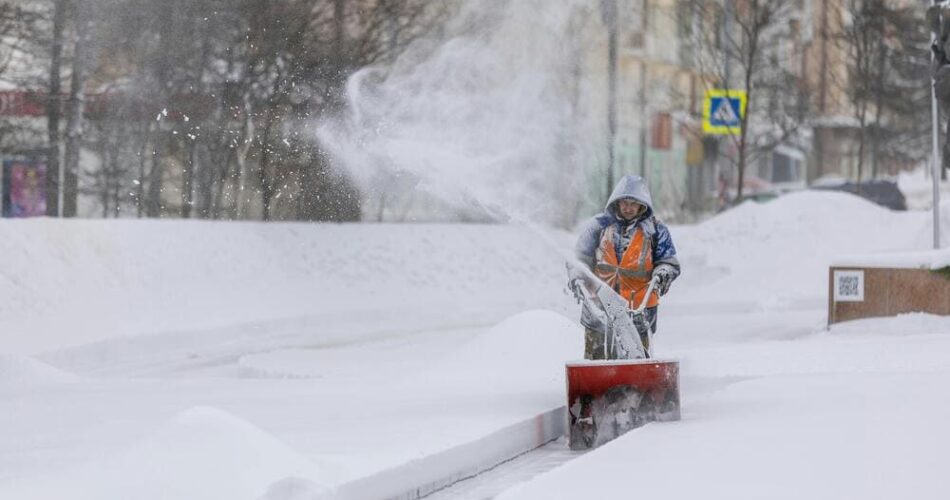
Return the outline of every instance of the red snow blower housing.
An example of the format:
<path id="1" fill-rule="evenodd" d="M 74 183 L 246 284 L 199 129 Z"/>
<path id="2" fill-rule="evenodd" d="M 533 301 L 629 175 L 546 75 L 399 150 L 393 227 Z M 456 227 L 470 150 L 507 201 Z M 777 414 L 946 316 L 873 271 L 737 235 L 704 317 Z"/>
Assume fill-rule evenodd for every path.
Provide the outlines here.
<path id="1" fill-rule="evenodd" d="M 631 310 L 626 300 L 604 283 L 586 273 L 579 274 L 569 266 L 569 275 L 574 276 L 569 285 L 584 309 L 583 313 L 587 326 L 603 329 L 604 351 L 609 359 L 572 362 L 566 364 L 569 429 L 568 441 L 571 449 L 580 450 L 593 448 L 609 441 L 628 431 L 654 421 L 672 421 L 680 419 L 680 410 L 678 385 L 679 365 L 677 361 L 651 359 L 650 351 L 643 343 L 652 348 L 652 329 L 643 312 L 656 284 L 655 280 L 651 281 L 646 295 L 639 307 Z"/>

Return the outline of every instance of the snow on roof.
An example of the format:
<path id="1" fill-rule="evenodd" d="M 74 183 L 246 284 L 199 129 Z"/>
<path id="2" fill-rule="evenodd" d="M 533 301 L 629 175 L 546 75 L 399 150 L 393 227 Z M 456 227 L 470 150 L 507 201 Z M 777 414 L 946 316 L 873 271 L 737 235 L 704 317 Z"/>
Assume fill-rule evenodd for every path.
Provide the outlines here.
<path id="1" fill-rule="evenodd" d="M 935 270 L 950 266 L 950 249 L 941 249 L 937 250 L 883 253 L 848 255 L 834 260 L 832 264 L 835 267 L 895 268 L 902 269 L 924 269 Z"/>

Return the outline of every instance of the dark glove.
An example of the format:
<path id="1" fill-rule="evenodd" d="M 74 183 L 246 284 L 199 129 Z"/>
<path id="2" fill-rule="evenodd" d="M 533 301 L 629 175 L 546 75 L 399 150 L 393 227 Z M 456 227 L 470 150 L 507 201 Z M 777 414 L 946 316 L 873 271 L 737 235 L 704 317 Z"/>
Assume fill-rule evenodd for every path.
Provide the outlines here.
<path id="1" fill-rule="evenodd" d="M 655 289 L 661 297 L 667 293 L 673 281 L 678 275 L 678 270 L 672 265 L 663 263 L 656 266 L 653 270 L 652 275 L 657 281 Z"/>

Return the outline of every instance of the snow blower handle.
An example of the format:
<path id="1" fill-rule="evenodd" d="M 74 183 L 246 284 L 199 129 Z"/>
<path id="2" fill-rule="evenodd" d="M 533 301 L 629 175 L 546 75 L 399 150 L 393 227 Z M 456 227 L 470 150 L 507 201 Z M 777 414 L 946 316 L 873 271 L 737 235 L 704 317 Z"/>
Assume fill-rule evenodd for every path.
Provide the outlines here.
<path id="1" fill-rule="evenodd" d="M 650 281 L 648 286 L 647 291 L 641 303 L 634 311 L 641 314 L 645 309 L 655 288 L 658 281 L 658 277 L 653 277 Z"/>

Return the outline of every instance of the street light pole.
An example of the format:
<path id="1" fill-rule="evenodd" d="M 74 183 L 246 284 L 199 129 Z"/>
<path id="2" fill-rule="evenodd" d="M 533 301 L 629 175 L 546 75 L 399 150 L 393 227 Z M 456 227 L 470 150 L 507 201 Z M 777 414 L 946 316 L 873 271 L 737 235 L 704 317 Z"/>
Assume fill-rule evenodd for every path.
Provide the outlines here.
<path id="1" fill-rule="evenodd" d="M 724 66 L 724 75 L 723 88 L 730 89 L 731 76 L 730 43 L 732 32 L 732 27 L 731 22 L 733 14 L 732 0 L 724 0 L 723 11 L 723 22 L 721 28 L 721 47 L 723 52 Z"/>
<path id="2" fill-rule="evenodd" d="M 607 187 L 606 194 L 608 198 L 614 186 L 615 154 L 615 147 L 617 128 L 617 108 L 616 104 L 618 83 L 617 64 L 618 42 L 618 7 L 617 0 L 601 0 L 600 4 L 602 19 L 607 30 L 608 44 L 607 121 L 607 151 L 608 155 L 606 183 Z"/>
<path id="3" fill-rule="evenodd" d="M 941 179 L 941 168 L 942 162 L 938 145 L 939 141 L 939 110 L 936 95 L 935 84 L 936 86 L 936 54 L 931 50 L 932 72 L 931 92 L 932 102 L 932 155 L 931 159 L 932 165 L 933 199 L 933 245 L 934 249 L 939 249 L 941 245 L 940 238 L 940 202 L 939 183 Z M 936 33 L 932 33 L 932 46 L 939 42 Z M 934 5 L 938 4 L 938 0 L 933 0 Z"/>

